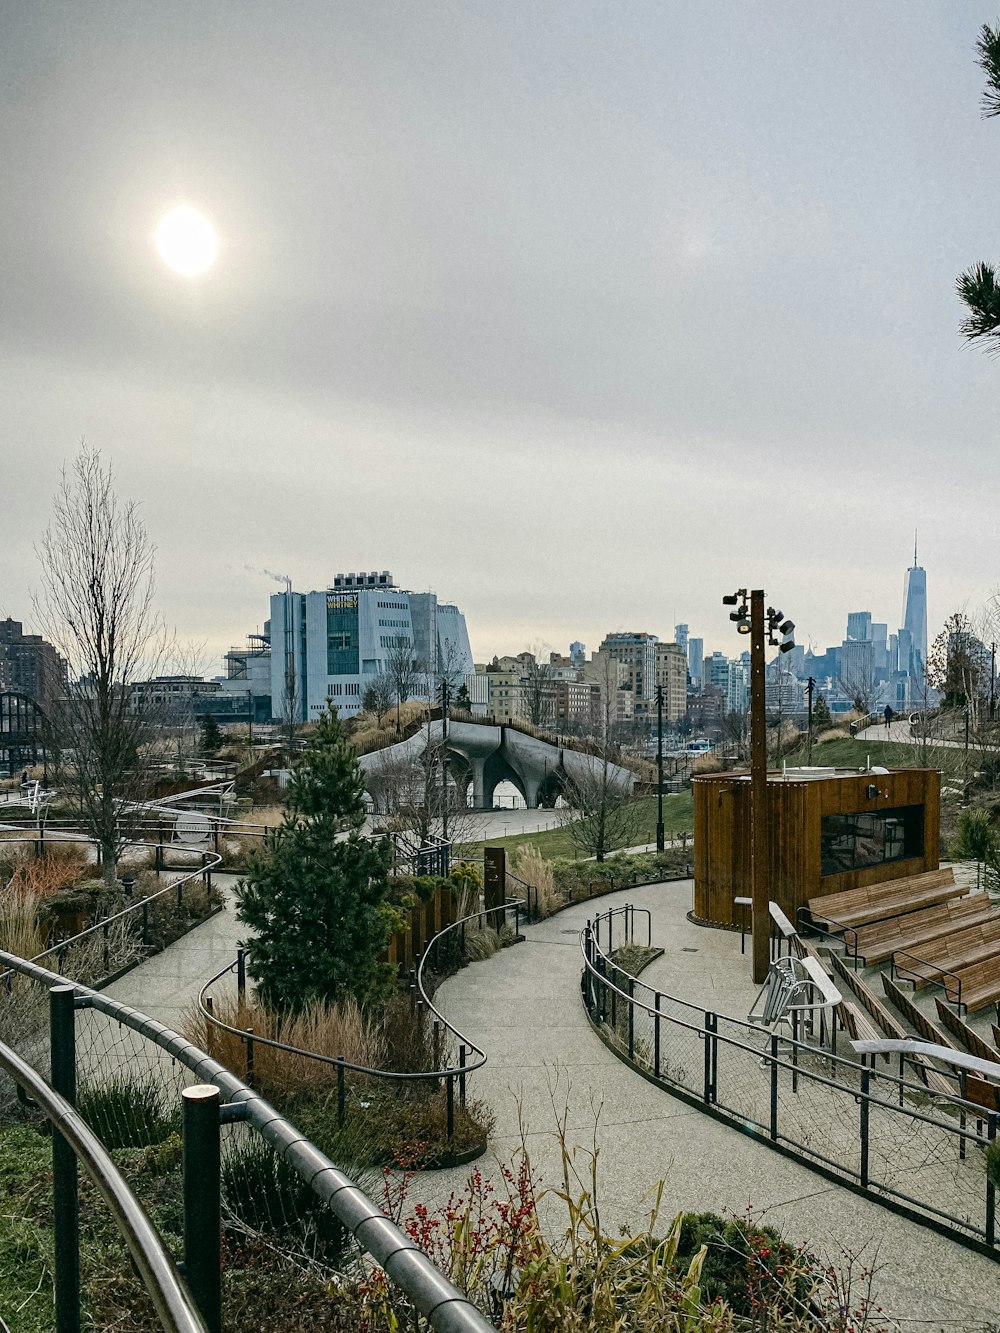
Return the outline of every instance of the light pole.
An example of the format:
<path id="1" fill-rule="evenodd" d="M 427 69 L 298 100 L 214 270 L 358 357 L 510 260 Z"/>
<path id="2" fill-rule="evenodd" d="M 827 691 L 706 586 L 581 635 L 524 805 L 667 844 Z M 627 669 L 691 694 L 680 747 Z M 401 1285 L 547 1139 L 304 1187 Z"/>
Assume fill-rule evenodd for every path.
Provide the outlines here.
<path id="1" fill-rule="evenodd" d="M 444 841 L 448 841 L 448 785 L 447 734 L 450 687 L 447 679 L 441 679 L 440 691 L 442 710 L 442 755 L 441 759 L 442 781 L 442 836 Z"/>
<path id="2" fill-rule="evenodd" d="M 806 689 L 807 691 L 808 713 L 807 728 L 807 762 L 811 764 L 812 741 L 813 719 L 813 700 L 815 685 L 815 680 L 811 676 L 808 677 Z"/>
<path id="3" fill-rule="evenodd" d="M 665 835 L 663 814 L 663 684 L 657 684 L 656 689 L 657 719 L 657 770 L 658 774 L 657 793 L 657 810 L 656 843 L 657 852 L 662 853 L 665 849 Z"/>
<path id="4" fill-rule="evenodd" d="M 991 666 L 990 689 L 989 715 L 991 723 L 994 719 L 995 713 L 995 694 L 996 672 L 996 644 L 994 641 L 991 645 Z"/>
<path id="5" fill-rule="evenodd" d="M 750 634 L 751 675 L 750 684 L 751 751 L 750 810 L 752 930 L 752 972 L 754 983 L 761 984 L 766 980 L 769 967 L 770 920 L 767 855 L 768 839 L 766 806 L 767 765 L 765 699 L 765 630 L 769 643 L 785 653 L 794 647 L 793 622 L 784 619 L 782 612 L 770 607 L 765 611 L 763 590 L 753 590 L 748 594 L 745 588 L 723 598 L 723 604 L 738 608 L 729 614 L 739 634 Z"/>

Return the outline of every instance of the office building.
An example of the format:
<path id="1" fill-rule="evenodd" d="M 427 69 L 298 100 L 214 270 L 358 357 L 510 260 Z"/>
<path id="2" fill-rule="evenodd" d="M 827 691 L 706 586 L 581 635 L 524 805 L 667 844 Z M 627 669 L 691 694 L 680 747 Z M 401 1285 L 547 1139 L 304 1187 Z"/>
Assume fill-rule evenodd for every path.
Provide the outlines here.
<path id="1" fill-rule="evenodd" d="M 46 712 L 63 692 L 67 681 L 67 665 L 53 645 L 38 635 L 24 633 L 22 623 L 9 618 L 0 621 L 0 690 L 21 694 L 31 699 Z"/>
<path id="2" fill-rule="evenodd" d="M 703 681 L 704 639 L 699 637 L 691 637 L 688 641 L 688 672 L 693 687 L 697 689 L 701 688 Z"/>
<path id="3" fill-rule="evenodd" d="M 866 641 L 872 639 L 872 616 L 870 611 L 860 611 L 847 614 L 847 638 L 851 640 Z"/>
<path id="4" fill-rule="evenodd" d="M 656 648 L 659 641 L 658 636 L 644 632 L 617 632 L 607 635 L 600 650 L 625 665 L 628 671 L 628 685 L 632 692 L 636 716 L 648 712 L 648 705 L 654 696 L 656 681 Z"/>
<path id="5" fill-rule="evenodd" d="M 411 695 L 426 694 L 440 676 L 447 675 L 457 687 L 474 668 L 465 621 L 457 606 L 439 602 L 434 593 L 411 593 L 397 587 L 389 571 L 338 574 L 329 588 L 302 594 L 289 590 L 271 596 L 270 646 L 272 713 L 275 720 L 315 721 L 331 702 L 346 717 L 361 711 L 367 684 L 377 675 L 388 671 L 391 654 L 403 646 L 408 653 L 415 677 Z"/>

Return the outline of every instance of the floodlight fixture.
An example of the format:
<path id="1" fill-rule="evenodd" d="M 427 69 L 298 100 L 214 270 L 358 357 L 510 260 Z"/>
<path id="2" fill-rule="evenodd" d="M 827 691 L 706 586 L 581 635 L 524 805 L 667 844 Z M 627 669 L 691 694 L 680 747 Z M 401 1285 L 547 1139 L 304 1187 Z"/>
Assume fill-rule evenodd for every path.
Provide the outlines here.
<path id="1" fill-rule="evenodd" d="M 736 605 L 739 599 L 737 593 L 732 595 L 727 595 L 723 597 L 722 602 L 725 605 Z"/>
<path id="2" fill-rule="evenodd" d="M 786 653 L 794 649 L 796 645 L 793 639 L 789 639 L 779 644 L 779 652 Z"/>
<path id="3" fill-rule="evenodd" d="M 751 626 L 748 620 L 744 619 L 740 619 L 737 625 L 737 632 L 741 634 L 751 634 Z"/>
<path id="4" fill-rule="evenodd" d="M 779 632 L 784 635 L 791 635 L 795 627 L 794 622 L 787 620 L 779 626 Z"/>

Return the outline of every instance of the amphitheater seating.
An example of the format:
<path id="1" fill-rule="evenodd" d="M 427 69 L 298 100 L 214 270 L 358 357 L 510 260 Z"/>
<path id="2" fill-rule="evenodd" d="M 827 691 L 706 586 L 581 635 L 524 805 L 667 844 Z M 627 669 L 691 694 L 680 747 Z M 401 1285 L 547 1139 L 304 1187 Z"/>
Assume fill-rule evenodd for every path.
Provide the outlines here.
<path id="1" fill-rule="evenodd" d="M 990 920 L 958 930 L 922 945 L 913 955 L 899 951 L 894 955 L 894 971 L 897 976 L 913 982 L 916 987 L 943 982 L 943 973 L 957 973 L 975 964 L 996 957 L 1000 940 L 1000 915 Z"/>
<path id="2" fill-rule="evenodd" d="M 966 1048 L 970 1053 L 984 1060 L 1000 1063 L 1000 1053 L 981 1038 L 977 1032 L 966 1023 L 937 996 L 935 1002 L 939 1020 Z M 994 1038 L 1000 1037 L 1000 1030 L 994 1025 Z"/>
<path id="3" fill-rule="evenodd" d="M 945 977 L 943 981 L 946 996 L 951 1003 L 959 1004 L 969 1013 L 976 1012 L 1000 1001 L 1000 958 L 995 948 L 990 956 L 957 971 L 954 978 Z"/>
<path id="4" fill-rule="evenodd" d="M 949 867 L 851 890 L 812 898 L 807 902 L 812 919 L 835 929 L 859 926 L 923 909 L 965 895 L 966 887 L 955 883 L 953 870 Z"/>
<path id="5" fill-rule="evenodd" d="M 845 930 L 844 936 L 848 952 L 863 959 L 869 965 L 887 961 L 896 950 L 910 951 L 953 931 L 994 919 L 1000 920 L 1000 914 L 994 911 L 986 894 L 974 894 L 967 897 L 953 899 L 929 908 L 884 919 L 858 928 Z"/>
<path id="6" fill-rule="evenodd" d="M 829 959 L 837 973 L 852 991 L 864 1009 L 880 1030 L 874 1030 L 863 1037 L 855 1035 L 851 1030 L 850 1022 L 842 1010 L 840 1016 L 845 1028 L 854 1040 L 868 1039 L 873 1040 L 880 1039 L 883 1034 L 892 1038 L 906 1039 L 910 1035 L 890 1013 L 878 998 L 855 972 L 850 968 L 836 955 L 831 955 Z"/>
<path id="7" fill-rule="evenodd" d="M 954 1043 L 930 1021 L 886 975 L 882 973 L 882 982 L 887 996 L 898 1010 L 903 1013 L 922 1039 L 932 1044 L 954 1048 Z M 907 1057 L 928 1090 L 947 1096 L 954 1096 L 955 1088 L 951 1081 L 937 1069 L 926 1055 L 914 1054 Z"/>

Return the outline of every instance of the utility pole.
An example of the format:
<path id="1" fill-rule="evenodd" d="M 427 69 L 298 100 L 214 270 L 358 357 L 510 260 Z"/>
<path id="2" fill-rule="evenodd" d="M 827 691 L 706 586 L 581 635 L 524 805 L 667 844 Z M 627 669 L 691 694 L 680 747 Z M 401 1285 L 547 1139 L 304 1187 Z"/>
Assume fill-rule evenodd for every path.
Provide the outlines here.
<path id="1" fill-rule="evenodd" d="M 990 690 L 989 715 L 991 723 L 994 719 L 995 713 L 995 694 L 996 672 L 996 644 L 994 641 L 991 645 L 991 667 Z"/>
<path id="2" fill-rule="evenodd" d="M 657 852 L 663 852 L 665 848 L 665 836 L 663 814 L 663 685 L 658 684 L 656 688 L 657 718 L 657 770 L 658 774 L 657 793 L 658 799 L 657 810 L 656 843 Z"/>
<path id="3" fill-rule="evenodd" d="M 765 637 L 764 590 L 753 590 L 750 594 L 751 679 L 750 684 L 751 742 L 750 820 L 751 828 L 752 969 L 753 981 L 760 985 L 767 979 L 770 957 L 770 934 L 769 891 L 767 871 L 767 823 L 766 800 L 767 769 L 765 699 Z"/>

